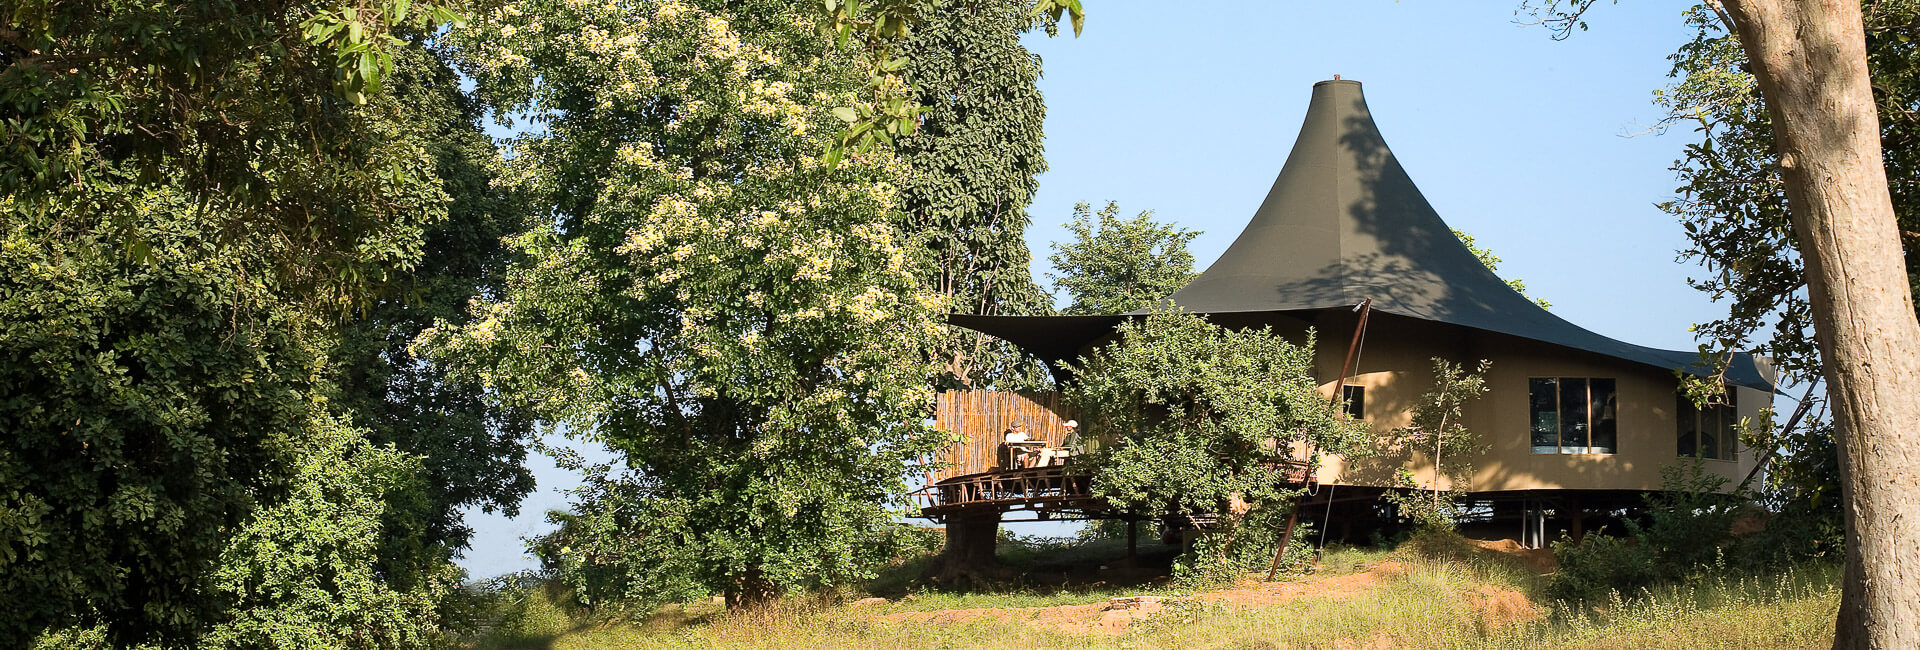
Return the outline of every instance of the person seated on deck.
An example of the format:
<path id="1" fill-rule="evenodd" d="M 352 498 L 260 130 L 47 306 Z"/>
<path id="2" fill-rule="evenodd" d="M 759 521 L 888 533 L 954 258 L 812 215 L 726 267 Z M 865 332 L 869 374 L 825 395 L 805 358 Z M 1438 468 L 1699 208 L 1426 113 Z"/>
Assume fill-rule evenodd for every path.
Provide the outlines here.
<path id="1" fill-rule="evenodd" d="M 1065 460 L 1077 454 L 1078 435 L 1077 430 L 1078 425 L 1077 420 L 1068 420 L 1063 425 L 1065 433 L 1062 439 L 1064 446 L 1041 448 L 1038 452 L 1038 459 L 1035 466 L 1041 467 L 1065 464 Z"/>
<path id="2" fill-rule="evenodd" d="M 1040 449 L 1046 445 L 1045 441 L 1032 440 L 1023 423 L 1016 421 L 1003 433 L 1003 446 L 1007 455 L 1007 469 L 1035 466 Z"/>

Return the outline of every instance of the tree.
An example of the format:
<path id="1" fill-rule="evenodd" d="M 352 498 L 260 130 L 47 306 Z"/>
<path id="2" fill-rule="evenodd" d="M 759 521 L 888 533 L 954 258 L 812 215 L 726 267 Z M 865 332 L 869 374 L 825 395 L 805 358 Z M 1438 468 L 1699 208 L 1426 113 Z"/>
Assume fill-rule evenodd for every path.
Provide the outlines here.
<path id="1" fill-rule="evenodd" d="M 1851 1 L 1727 0 L 1707 5 L 1738 39 L 1769 117 L 1787 211 L 1803 262 L 1810 319 L 1834 415 L 1847 513 L 1847 561 L 1834 648 L 1899 648 L 1920 645 L 1920 587 L 1907 578 L 1920 570 L 1920 529 L 1908 524 L 1920 519 L 1920 481 L 1910 480 L 1920 468 L 1920 437 L 1910 434 L 1911 423 L 1920 419 L 1920 327 L 1887 174 L 1860 4 Z M 1567 9 L 1550 2 L 1546 8 L 1562 27 L 1575 25 L 1592 0 L 1576 0 Z"/>
<path id="2" fill-rule="evenodd" d="M 392 274 L 370 306 L 345 324 L 329 357 L 331 404 L 378 444 L 391 444 L 422 459 L 421 495 L 395 491 L 390 517 L 405 507 L 423 507 L 418 524 L 387 526 L 395 536 L 381 556 L 385 574 L 401 578 L 430 574 L 467 546 L 470 533 L 460 514 L 468 508 L 515 513 L 520 499 L 533 488 L 533 477 L 523 463 L 531 427 L 526 418 L 489 403 L 480 384 L 460 380 L 412 351 L 413 340 L 437 321 L 465 323 L 470 300 L 502 291 L 510 253 L 501 238 L 525 230 L 529 211 L 519 198 L 494 185 L 494 144 L 477 126 L 484 106 L 459 90 L 456 72 L 424 44 L 412 42 L 395 53 L 396 65 L 387 85 L 397 103 L 407 106 L 449 200 L 444 204 L 447 218 L 426 228 L 421 259 L 413 268 Z"/>
<path id="3" fill-rule="evenodd" d="M 1920 646 L 1920 586 L 1907 579 L 1920 569 L 1920 530 L 1908 524 L 1920 519 L 1920 482 L 1910 480 L 1920 469 L 1920 440 L 1909 427 L 1920 418 L 1920 329 L 1885 170 L 1859 5 L 1853 2 L 1795 3 L 1761 0 L 1736 0 L 1725 7 L 1753 66 L 1765 103 L 1776 120 L 1775 139 L 1795 234 L 1802 244 L 1813 323 L 1838 430 L 1844 495 L 1848 504 L 1847 564 L 1835 648 L 1894 648 Z"/>
<path id="4" fill-rule="evenodd" d="M 21 647 L 47 627 L 100 627 L 115 644 L 185 643 L 224 612 L 211 576 L 229 536 L 258 509 L 288 495 L 299 440 L 325 408 L 318 397 L 333 325 L 351 307 L 367 304 L 382 279 L 418 258 L 421 230 L 442 215 L 440 185 L 403 108 L 376 90 L 394 28 L 431 26 L 438 4 L 403 21 L 386 3 L 348 18 L 325 4 L 101 1 L 15 6 L 0 41 L 0 207 L 0 431 L 0 586 L 0 646 Z"/>
<path id="5" fill-rule="evenodd" d="M 1498 265 L 1502 260 L 1489 249 L 1478 247 L 1473 236 L 1458 229 L 1452 229 L 1453 234 L 1476 256 L 1489 271 L 1497 273 Z M 1504 280 L 1506 284 L 1519 294 L 1532 300 L 1542 308 L 1547 309 L 1551 307 L 1551 303 L 1544 299 L 1527 296 L 1524 281 L 1518 278 Z"/>
<path id="6" fill-rule="evenodd" d="M 442 622 L 436 612 L 442 598 L 457 585 L 458 569 L 444 561 L 413 574 L 395 577 L 381 570 L 393 528 L 396 496 L 422 493 L 425 476 L 418 457 L 368 442 L 366 434 L 329 417 L 319 417 L 297 442 L 289 495 L 255 515 L 231 537 L 222 551 L 213 586 L 227 603 L 226 614 L 196 644 L 205 648 L 429 648 L 440 636 Z"/>
<path id="7" fill-rule="evenodd" d="M 1393 440 L 1409 451 L 1431 451 L 1435 477 L 1427 489 L 1427 498 L 1408 493 L 1390 492 L 1385 497 L 1398 506 L 1404 515 L 1423 527 L 1450 529 L 1457 518 L 1457 498 L 1466 493 L 1472 474 L 1472 465 L 1460 457 L 1483 451 L 1478 436 L 1464 425 L 1463 406 L 1486 391 L 1485 375 L 1491 363 L 1484 361 L 1471 373 L 1441 358 L 1433 358 L 1434 382 L 1429 391 L 1416 398 L 1412 408 L 1410 425 L 1394 431 Z M 1417 488 L 1418 484 L 1411 472 L 1403 468 L 1397 473 L 1396 480 L 1402 487 Z M 1450 466 L 1444 462 L 1448 458 L 1455 459 Z M 1443 480 L 1448 484 L 1445 490 L 1440 487 Z"/>
<path id="8" fill-rule="evenodd" d="M 620 533 L 580 552 L 670 559 L 622 564 L 605 589 L 649 600 L 721 591 L 735 607 L 758 605 L 792 588 L 840 583 L 866 576 L 903 507 L 907 469 L 950 441 L 924 424 L 931 400 L 927 344 L 937 339 L 938 297 L 923 289 L 912 251 L 895 227 L 900 166 L 885 146 L 850 151 L 831 169 L 820 154 L 839 128 L 831 109 L 854 101 L 866 78 L 855 62 L 791 2 L 655 2 L 600 4 L 533 0 L 503 4 L 451 36 L 480 93 L 505 114 L 530 114 L 542 128 L 515 138 L 506 176 L 552 218 L 510 239 L 517 256 L 502 294 L 477 303 L 472 322 L 435 327 L 422 343 L 509 408 L 522 408 L 548 425 L 604 442 L 623 456 L 624 467 L 603 497 L 581 500 L 576 514 L 621 522 Z"/>
<path id="9" fill-rule="evenodd" d="M 1042 148 L 1045 105 L 1036 85 L 1041 63 L 1018 39 L 1034 25 L 1026 0 L 991 0 L 953 5 L 929 15 L 898 48 L 907 63 L 902 73 L 924 111 L 918 130 L 899 139 L 897 153 L 907 172 L 900 190 L 905 233 L 918 233 L 933 262 L 929 286 L 949 299 L 950 309 L 960 313 L 1021 315 L 1050 313 L 1050 301 L 1030 275 L 1031 255 L 1023 237 L 1030 219 L 1025 210 L 1038 186 L 1037 176 L 1046 169 Z M 1046 381 L 1038 363 L 1010 344 L 975 331 L 949 326 L 937 357 L 947 367 L 943 385 L 1023 387 Z"/>
<path id="10" fill-rule="evenodd" d="M 1799 246 L 1793 234 L 1769 116 L 1739 41 L 1711 8 L 1701 4 L 1685 14 L 1696 36 L 1673 55 L 1675 83 L 1656 93 L 1656 101 L 1669 112 L 1659 128 L 1689 124 L 1700 137 L 1674 166 L 1682 183 L 1677 198 L 1660 206 L 1683 221 L 1691 246 L 1681 256 L 1702 262 L 1712 274 L 1691 281 L 1692 286 L 1727 302 L 1727 316 L 1695 326 L 1709 352 L 1761 346 L 1777 369 L 1801 382 L 1820 373 Z M 1868 62 L 1877 102 L 1887 177 L 1911 177 L 1920 167 L 1920 124 L 1910 107 L 1920 100 L 1920 69 L 1912 65 L 1920 2 L 1864 2 Z M 1897 183 L 1890 186 L 1910 276 L 1914 268 L 1914 232 L 1920 232 L 1920 203 L 1912 186 Z"/>
<path id="11" fill-rule="evenodd" d="M 1072 221 L 1067 224 L 1075 240 L 1066 244 L 1055 243 L 1050 260 L 1056 272 L 1049 275 L 1057 287 L 1066 291 L 1071 301 L 1066 314 L 1117 314 L 1144 307 L 1177 291 L 1194 277 L 1194 258 L 1185 246 L 1201 233 L 1154 221 L 1150 210 L 1129 219 L 1120 218 L 1118 203 L 1110 202 L 1097 213 L 1098 222 L 1087 203 L 1076 204 Z"/>
<path id="12" fill-rule="evenodd" d="M 1312 444 L 1331 454 L 1359 453 L 1366 427 L 1332 410 L 1311 377 L 1313 337 L 1296 346 L 1266 329 L 1229 330 L 1185 312 L 1155 312 L 1144 319 L 1124 322 L 1116 340 L 1095 349 L 1070 367 L 1074 380 L 1065 393 L 1090 435 L 1105 441 L 1089 458 L 1094 476 L 1092 491 L 1120 511 L 1139 515 L 1220 513 L 1226 540 L 1212 546 L 1219 560 L 1227 558 L 1241 523 L 1255 511 L 1281 504 L 1294 494 L 1282 484 L 1284 463 L 1291 460 L 1295 443 Z M 1247 555 L 1263 565 L 1273 555 L 1271 548 Z M 1235 502 L 1249 504 L 1251 508 L 1233 508 Z"/>

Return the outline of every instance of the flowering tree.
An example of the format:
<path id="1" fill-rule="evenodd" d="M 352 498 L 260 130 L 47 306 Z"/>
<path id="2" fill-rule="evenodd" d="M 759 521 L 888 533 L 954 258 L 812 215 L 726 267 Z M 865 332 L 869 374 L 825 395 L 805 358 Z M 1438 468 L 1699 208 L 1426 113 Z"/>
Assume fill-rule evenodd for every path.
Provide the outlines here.
<path id="1" fill-rule="evenodd" d="M 576 509 L 585 520 L 562 554 L 562 572 L 603 592 L 646 601 L 726 592 L 732 605 L 753 605 L 790 588 L 857 579 L 885 555 L 911 463 L 947 441 L 923 424 L 931 396 L 927 380 L 940 300 L 922 288 L 915 257 L 894 227 L 899 166 L 885 147 L 849 150 L 830 168 L 821 157 L 843 124 L 831 111 L 855 102 L 868 78 L 853 54 L 840 50 L 802 9 L 783 2 L 593 2 L 530 0 L 505 3 L 451 37 L 481 93 L 506 112 L 530 115 L 540 127 L 514 140 L 505 174 L 552 214 L 549 220 L 510 240 L 522 256 L 501 296 L 476 305 L 471 323 L 429 331 L 423 344 L 489 387 L 499 401 L 623 453 L 626 469 L 591 481 Z"/>

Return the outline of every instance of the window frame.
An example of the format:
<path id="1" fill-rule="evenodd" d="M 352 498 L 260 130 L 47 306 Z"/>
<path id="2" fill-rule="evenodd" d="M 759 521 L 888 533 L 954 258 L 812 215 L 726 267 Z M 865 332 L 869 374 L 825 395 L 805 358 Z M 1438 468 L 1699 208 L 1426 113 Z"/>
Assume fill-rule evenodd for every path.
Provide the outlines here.
<path id="1" fill-rule="evenodd" d="M 1738 406 L 1737 391 L 1731 386 L 1725 388 L 1726 402 L 1703 405 L 1695 405 L 1684 392 L 1676 391 L 1675 419 L 1676 423 L 1676 457 L 1725 462 L 1738 462 L 1741 449 L 1738 433 L 1742 417 Z M 1714 435 L 1716 451 L 1721 453 L 1714 455 L 1706 455 L 1705 448 L 1706 435 L 1710 430 Z M 1683 447 L 1690 435 L 1692 439 L 1691 453 L 1681 453 L 1688 447 Z M 1692 429 L 1686 429 L 1687 423 L 1683 417 L 1691 415 Z"/>
<path id="2" fill-rule="evenodd" d="M 1619 455 L 1619 383 L 1617 377 L 1575 376 L 1529 376 L 1527 381 L 1528 393 L 1528 439 L 1530 455 Z M 1544 445 L 1535 445 L 1534 435 L 1538 424 L 1534 386 L 1537 381 L 1550 382 L 1554 403 L 1555 445 L 1551 451 L 1546 451 Z M 1566 432 L 1569 426 L 1564 417 L 1566 405 L 1566 381 L 1578 380 L 1584 385 L 1584 395 L 1578 405 L 1584 415 L 1584 420 L 1578 429 L 1585 435 L 1584 445 L 1567 445 Z M 1613 414 L 1610 435 L 1613 443 L 1610 448 L 1594 446 L 1595 435 L 1600 429 L 1599 424 L 1608 419 L 1596 416 L 1594 386 L 1596 382 L 1608 382 L 1611 386 Z"/>
<path id="3" fill-rule="evenodd" d="M 1347 384 L 1342 387 L 1342 410 L 1355 420 L 1365 421 L 1366 385 Z"/>

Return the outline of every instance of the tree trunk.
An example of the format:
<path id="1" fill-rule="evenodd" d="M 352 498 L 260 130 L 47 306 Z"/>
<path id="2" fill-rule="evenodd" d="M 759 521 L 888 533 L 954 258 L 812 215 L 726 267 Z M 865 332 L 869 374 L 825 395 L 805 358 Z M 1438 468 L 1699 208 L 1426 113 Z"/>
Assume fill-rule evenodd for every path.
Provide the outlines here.
<path id="1" fill-rule="evenodd" d="M 985 588 L 1010 578 L 1013 571 L 997 562 L 996 551 L 1000 513 L 993 512 L 984 514 L 959 515 L 948 521 L 946 527 L 946 544 L 941 555 L 926 573 L 929 579 L 948 588 L 965 589 Z"/>
<path id="2" fill-rule="evenodd" d="M 779 588 L 775 583 L 765 577 L 759 569 L 750 569 L 744 574 L 734 579 L 728 586 L 723 595 L 726 607 L 729 612 L 746 612 L 755 613 L 762 612 L 775 603 L 779 595 Z"/>
<path id="3" fill-rule="evenodd" d="M 1858 0 L 1724 0 L 1771 115 L 1794 229 L 1805 263 L 1816 336 L 1834 412 L 1846 515 L 1846 565 L 1834 649 L 1920 648 L 1920 517 L 1920 347 L 1920 335 L 1885 174 L 1877 115 L 1868 74 L 1862 18 Z"/>

